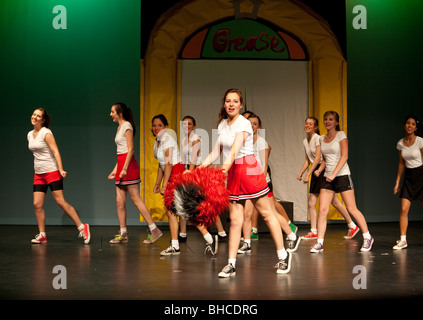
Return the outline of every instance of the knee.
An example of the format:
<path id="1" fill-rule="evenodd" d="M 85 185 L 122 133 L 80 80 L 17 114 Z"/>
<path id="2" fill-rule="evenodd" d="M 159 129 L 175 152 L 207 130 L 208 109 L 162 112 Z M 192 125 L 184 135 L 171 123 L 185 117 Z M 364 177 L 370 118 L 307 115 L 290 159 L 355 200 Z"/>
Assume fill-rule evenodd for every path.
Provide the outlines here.
<path id="1" fill-rule="evenodd" d="M 41 210 L 43 207 L 43 202 L 41 201 L 34 201 L 33 204 L 34 210 Z"/>

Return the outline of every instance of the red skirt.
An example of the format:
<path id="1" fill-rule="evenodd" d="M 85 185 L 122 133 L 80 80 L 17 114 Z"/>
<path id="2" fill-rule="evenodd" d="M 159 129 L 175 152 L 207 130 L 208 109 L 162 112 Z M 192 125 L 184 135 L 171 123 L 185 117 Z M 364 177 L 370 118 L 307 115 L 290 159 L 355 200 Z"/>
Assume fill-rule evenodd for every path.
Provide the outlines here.
<path id="1" fill-rule="evenodd" d="M 227 188 L 230 193 L 230 200 L 234 200 L 237 201 L 257 198 L 267 194 L 270 191 L 264 174 L 254 155 L 249 155 L 235 161 L 228 172 Z"/>
<path id="2" fill-rule="evenodd" d="M 172 181 L 173 178 L 177 175 L 185 171 L 186 170 L 185 166 L 181 163 L 179 163 L 172 166 L 172 171 L 168 182 Z"/>
<path id="3" fill-rule="evenodd" d="M 126 176 L 121 179 L 120 174 L 124 165 L 126 160 L 127 154 L 121 154 L 117 155 L 117 168 L 115 180 L 115 184 L 123 186 L 128 185 L 137 184 L 141 182 L 140 178 L 139 167 L 139 166 L 134 156 L 132 158 L 130 162 L 128 167 Z"/>

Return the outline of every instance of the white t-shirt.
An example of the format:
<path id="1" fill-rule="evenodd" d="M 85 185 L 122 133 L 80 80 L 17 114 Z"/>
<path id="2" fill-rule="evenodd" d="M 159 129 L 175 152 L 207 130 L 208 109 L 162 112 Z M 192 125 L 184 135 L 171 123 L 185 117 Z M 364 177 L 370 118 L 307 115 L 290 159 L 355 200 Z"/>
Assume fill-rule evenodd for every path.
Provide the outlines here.
<path id="1" fill-rule="evenodd" d="M 306 137 L 303 141 L 303 143 L 305 150 L 306 154 L 311 164 L 312 163 L 315 161 L 315 157 L 316 151 L 317 146 L 320 146 L 320 135 L 319 135 L 316 133 L 315 133 L 310 140 L 310 143 Z M 322 155 L 321 155 L 319 163 L 321 163 L 322 159 Z"/>
<path id="2" fill-rule="evenodd" d="M 117 147 L 117 154 L 124 154 L 128 153 L 128 147 L 126 137 L 125 135 L 127 130 L 129 130 L 133 131 L 133 128 L 130 122 L 127 121 L 122 124 L 120 128 L 118 128 L 115 138 L 115 142 Z"/>
<path id="3" fill-rule="evenodd" d="M 224 157 L 224 162 L 230 154 L 231 147 L 234 142 L 236 134 L 240 132 L 247 132 L 248 134 L 244 142 L 235 158 L 235 160 L 239 159 L 245 156 L 252 155 L 254 154 L 253 143 L 253 132 L 251 122 L 241 115 L 239 115 L 235 122 L 228 126 L 227 119 L 221 121 L 218 126 L 218 141 L 222 149 Z"/>
<path id="4" fill-rule="evenodd" d="M 58 170 L 58 166 L 55 158 L 50 148 L 45 140 L 45 136 L 49 133 L 52 134 L 51 130 L 43 126 L 38 133 L 35 139 L 33 135 L 34 130 L 30 131 L 27 135 L 28 142 L 28 146 L 29 150 L 33 152 L 34 158 L 34 169 L 36 174 L 41 174 L 56 171 Z"/>
<path id="5" fill-rule="evenodd" d="M 255 143 L 253 144 L 254 152 L 256 159 L 263 171 L 263 169 L 264 163 L 262 163 L 260 155 L 261 154 L 260 152 L 264 150 L 269 148 L 269 146 L 267 142 L 264 138 L 259 135 L 257 135 L 257 139 Z M 266 181 L 269 183 L 271 181 L 270 176 L 268 172 L 266 172 Z"/>
<path id="6" fill-rule="evenodd" d="M 181 152 L 182 160 L 184 164 L 190 164 L 192 160 L 193 152 L 194 142 L 198 141 L 200 141 L 195 144 L 195 150 L 198 150 L 197 156 L 196 160 L 195 165 L 200 165 L 202 161 L 202 154 L 201 137 L 198 135 L 193 131 L 191 131 L 189 138 L 189 142 L 187 137 L 184 138 L 181 144 Z"/>
<path id="7" fill-rule="evenodd" d="M 404 160 L 406 168 L 415 168 L 419 167 L 423 165 L 423 158 L 421 150 L 423 149 L 423 138 L 417 136 L 415 141 L 413 145 L 408 147 L 403 144 L 403 139 L 399 140 L 397 144 L 397 148 L 400 152 L 401 150 L 401 155 Z"/>
<path id="8" fill-rule="evenodd" d="M 338 131 L 335 137 L 331 142 L 327 143 L 324 142 L 324 135 L 320 137 L 320 141 L 321 151 L 326 163 L 325 172 L 324 176 L 326 177 L 332 174 L 338 163 L 340 159 L 341 155 L 341 148 L 340 143 L 343 139 L 347 139 L 346 133 L 342 131 Z M 349 167 L 346 162 L 336 176 L 350 175 L 350 171 Z"/>
<path id="9" fill-rule="evenodd" d="M 172 148 L 172 154 L 170 158 L 172 165 L 176 164 L 181 163 L 181 158 L 176 140 L 176 139 L 169 134 L 165 128 L 159 132 L 159 134 L 156 138 L 154 146 L 154 156 L 158 161 L 161 169 L 164 171 L 165 165 L 166 164 L 165 151 L 170 148 Z M 157 141 L 161 142 L 157 148 Z"/>

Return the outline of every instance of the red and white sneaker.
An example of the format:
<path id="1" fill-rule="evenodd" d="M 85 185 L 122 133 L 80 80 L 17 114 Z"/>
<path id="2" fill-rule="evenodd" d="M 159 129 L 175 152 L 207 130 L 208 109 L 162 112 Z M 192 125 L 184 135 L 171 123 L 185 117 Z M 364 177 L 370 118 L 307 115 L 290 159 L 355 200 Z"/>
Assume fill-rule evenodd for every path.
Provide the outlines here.
<path id="1" fill-rule="evenodd" d="M 356 228 L 349 228 L 348 232 L 346 236 L 344 236 L 344 239 L 351 239 L 355 237 L 355 236 L 360 230 L 358 226 L 354 227 Z"/>
<path id="2" fill-rule="evenodd" d="M 83 237 L 84 239 L 84 243 L 87 244 L 90 242 L 91 235 L 90 233 L 90 229 L 88 224 L 83 224 L 83 228 L 84 229 L 80 230 L 79 237 Z"/>
<path id="3" fill-rule="evenodd" d="M 31 240 L 31 243 L 35 244 L 46 243 L 47 241 L 47 240 L 46 236 L 45 236 L 40 233 L 38 234 L 34 237 L 35 238 Z"/>
<path id="4" fill-rule="evenodd" d="M 316 234 L 311 231 L 306 235 L 301 238 L 305 240 L 310 239 L 317 239 L 317 234 Z"/>

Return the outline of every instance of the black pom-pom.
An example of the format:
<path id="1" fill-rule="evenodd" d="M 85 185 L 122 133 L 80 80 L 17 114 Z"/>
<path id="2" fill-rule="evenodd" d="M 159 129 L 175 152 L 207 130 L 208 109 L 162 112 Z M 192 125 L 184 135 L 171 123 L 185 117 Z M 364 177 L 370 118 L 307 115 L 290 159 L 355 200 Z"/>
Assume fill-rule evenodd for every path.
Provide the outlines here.
<path id="1" fill-rule="evenodd" d="M 202 190 L 193 184 L 191 183 L 186 185 L 177 185 L 174 191 L 174 195 L 173 208 L 176 214 L 184 218 L 195 220 L 197 216 L 200 212 L 198 207 L 205 198 L 202 193 Z"/>

